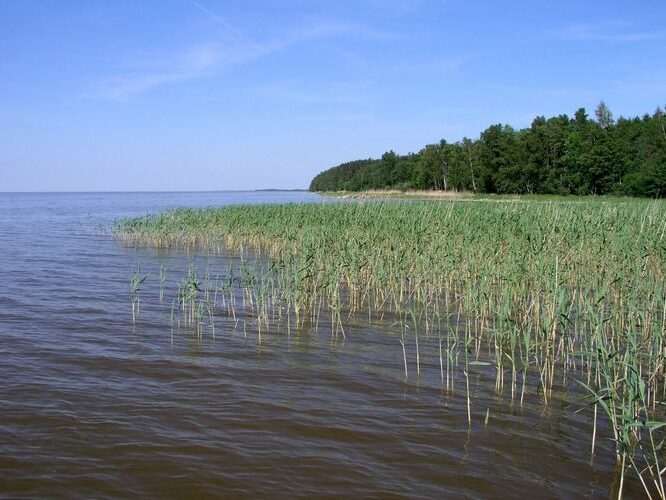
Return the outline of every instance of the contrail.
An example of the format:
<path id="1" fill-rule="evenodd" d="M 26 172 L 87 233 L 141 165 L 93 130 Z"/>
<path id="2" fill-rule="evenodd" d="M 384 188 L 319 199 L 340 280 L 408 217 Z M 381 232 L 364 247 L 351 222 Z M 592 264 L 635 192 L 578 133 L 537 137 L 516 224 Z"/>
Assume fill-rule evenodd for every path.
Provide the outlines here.
<path id="1" fill-rule="evenodd" d="M 195 0 L 190 0 L 190 2 L 200 10 L 206 14 L 214 19 L 225 27 L 229 31 L 242 41 L 250 45 L 259 50 L 263 50 L 263 48 L 241 32 L 236 29 L 225 20 L 225 19 L 211 11 Z"/>

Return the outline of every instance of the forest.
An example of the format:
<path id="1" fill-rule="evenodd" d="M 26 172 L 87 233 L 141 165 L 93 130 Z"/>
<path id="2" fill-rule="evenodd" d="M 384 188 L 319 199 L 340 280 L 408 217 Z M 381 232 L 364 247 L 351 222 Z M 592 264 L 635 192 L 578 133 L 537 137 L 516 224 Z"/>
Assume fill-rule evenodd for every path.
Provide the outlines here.
<path id="1" fill-rule="evenodd" d="M 360 191 L 374 189 L 388 189 L 449 190 L 504 194 L 523 194 L 596 195 L 610 194 L 647 197 L 666 197 L 666 116 L 661 108 L 642 117 L 614 119 L 613 114 L 603 100 L 597 107 L 592 119 L 582 107 L 571 118 L 565 114 L 549 118 L 537 116 L 528 128 L 517 130 L 508 125 L 491 125 L 475 140 L 466 137 L 454 144 L 442 139 L 438 144 L 427 145 L 417 153 L 399 155 L 392 151 L 385 152 L 381 158 L 351 161 L 321 172 L 311 182 L 309 191 Z"/>

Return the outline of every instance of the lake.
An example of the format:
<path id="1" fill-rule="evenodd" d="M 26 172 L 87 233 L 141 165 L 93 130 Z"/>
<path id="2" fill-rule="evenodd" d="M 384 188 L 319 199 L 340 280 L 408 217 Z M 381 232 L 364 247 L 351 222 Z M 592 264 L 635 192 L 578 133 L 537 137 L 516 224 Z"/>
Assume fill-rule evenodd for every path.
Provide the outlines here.
<path id="1" fill-rule="evenodd" d="M 208 193 L 96 193 L 0 194 L 0 406 L 0 493 L 4 496 L 148 496 L 152 497 L 213 496 L 528 497 L 607 497 L 614 479 L 612 445 L 606 442 L 598 444 L 596 460 L 590 460 L 590 413 L 562 387 L 545 406 L 536 389 L 528 390 L 522 405 L 495 394 L 494 377 L 479 369 L 470 375 L 473 392 L 473 425 L 468 426 L 464 378 L 457 379 L 454 393 L 443 390 L 437 358 L 424 346 L 421 375 L 404 379 L 401 345 L 389 329 L 353 319 L 346 327 L 346 340 L 323 332 L 265 332 L 260 343 L 255 332 L 240 328 L 229 318 L 221 320 L 216 332 L 197 335 L 173 329 L 168 308 L 177 287 L 175 280 L 193 257 L 215 269 L 218 256 L 126 247 L 114 240 L 108 228 L 116 218 L 138 216 L 179 206 L 200 207 L 242 203 L 320 202 L 323 198 L 306 192 L 212 192 Z M 138 265 L 148 277 L 142 292 L 141 317 L 132 323 L 129 282 Z M 159 268 L 168 270 L 164 304 L 158 299 Z"/>

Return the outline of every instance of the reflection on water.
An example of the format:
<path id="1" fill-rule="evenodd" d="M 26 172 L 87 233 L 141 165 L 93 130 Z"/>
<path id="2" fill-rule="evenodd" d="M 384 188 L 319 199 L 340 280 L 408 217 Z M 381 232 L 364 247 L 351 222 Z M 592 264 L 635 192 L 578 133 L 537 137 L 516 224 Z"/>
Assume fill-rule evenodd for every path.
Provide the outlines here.
<path id="1" fill-rule="evenodd" d="M 455 392 L 443 391 L 435 343 L 424 340 L 420 378 L 403 379 L 402 348 L 390 327 L 356 321 L 346 328 L 346 341 L 324 333 L 272 332 L 257 342 L 257 332 L 230 317 L 219 317 L 214 336 L 206 329 L 201 336 L 170 326 L 170 302 L 177 290 L 177 275 L 191 258 L 172 251 L 135 250 L 122 247 L 100 229 L 118 217 L 140 215 L 174 206 L 202 206 L 244 202 L 316 201 L 314 194 L 267 193 L 0 194 L 0 277 L 0 487 L 2 495 L 54 496 L 145 495 L 155 496 L 234 495 L 313 495 L 524 497 L 608 496 L 613 469 L 610 445 L 603 443 L 596 461 L 590 465 L 591 418 L 561 393 L 546 408 L 535 388 L 528 390 L 523 406 L 494 394 L 494 373 L 481 365 L 471 370 L 472 426 L 468 427 L 464 377 L 456 373 Z M 141 315 L 135 326 L 130 315 L 129 280 L 138 262 L 149 277 L 141 291 Z M 159 301 L 159 266 L 168 267 L 164 304 Z M 202 257 L 213 269 L 220 261 Z"/>

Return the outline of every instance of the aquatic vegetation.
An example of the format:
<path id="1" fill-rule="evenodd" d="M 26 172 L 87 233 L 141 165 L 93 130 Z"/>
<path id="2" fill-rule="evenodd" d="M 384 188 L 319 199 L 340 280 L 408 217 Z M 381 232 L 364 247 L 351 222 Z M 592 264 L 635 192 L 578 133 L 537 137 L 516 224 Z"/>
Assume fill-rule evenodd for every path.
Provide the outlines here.
<path id="1" fill-rule="evenodd" d="M 493 370 L 497 393 L 522 403 L 529 380 L 536 380 L 545 405 L 556 387 L 579 381 L 590 396 L 594 420 L 592 453 L 600 416 L 613 439 L 622 476 L 631 467 L 647 491 L 663 497 L 660 423 L 663 417 L 666 312 L 666 205 L 663 201 L 587 200 L 566 202 L 512 201 L 503 202 L 298 204 L 271 206 L 237 206 L 199 210 L 184 209 L 116 223 L 114 236 L 126 244 L 157 247 L 202 248 L 241 257 L 239 265 L 227 267 L 225 276 L 197 278 L 195 269 L 182 284 L 178 304 L 185 321 L 198 326 L 206 315 L 213 324 L 216 313 L 236 316 L 239 308 L 252 313 L 260 334 L 285 330 L 329 330 L 333 338 L 345 338 L 348 321 L 387 322 L 401 327 L 397 342 L 405 378 L 422 375 L 422 342 L 435 341 L 441 382 L 447 391 L 453 390 L 456 366 L 463 369 L 469 423 L 473 420 L 469 373 L 474 370 Z"/>
<path id="2" fill-rule="evenodd" d="M 164 287 L 167 275 L 167 268 L 163 263 L 160 267 L 159 274 L 159 280 L 160 284 L 159 291 L 159 297 L 160 303 L 163 302 L 164 294 Z"/>
<path id="3" fill-rule="evenodd" d="M 148 275 L 142 276 L 140 265 L 138 265 L 135 271 L 134 271 L 130 280 L 130 294 L 131 308 L 132 322 L 135 323 L 140 313 L 140 297 L 141 285 L 148 279 Z"/>

